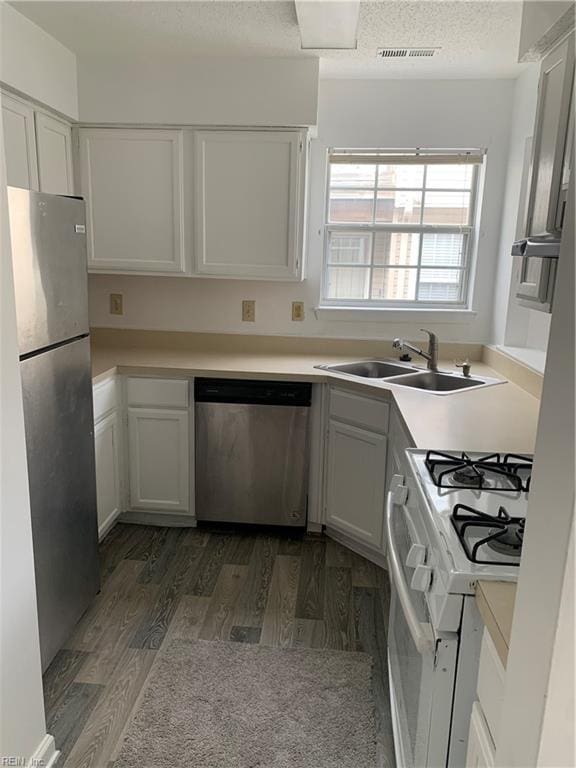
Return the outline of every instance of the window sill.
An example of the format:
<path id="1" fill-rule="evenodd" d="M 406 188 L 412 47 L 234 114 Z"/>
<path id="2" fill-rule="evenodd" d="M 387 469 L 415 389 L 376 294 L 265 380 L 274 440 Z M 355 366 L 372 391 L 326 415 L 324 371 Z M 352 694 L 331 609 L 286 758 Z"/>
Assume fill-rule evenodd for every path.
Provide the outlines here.
<path id="1" fill-rule="evenodd" d="M 476 311 L 468 309 L 400 308 L 388 308 L 320 306 L 313 309 L 317 319 L 334 320 L 345 322 L 380 322 L 385 321 L 408 322 L 463 323 L 472 323 L 477 315 Z"/>

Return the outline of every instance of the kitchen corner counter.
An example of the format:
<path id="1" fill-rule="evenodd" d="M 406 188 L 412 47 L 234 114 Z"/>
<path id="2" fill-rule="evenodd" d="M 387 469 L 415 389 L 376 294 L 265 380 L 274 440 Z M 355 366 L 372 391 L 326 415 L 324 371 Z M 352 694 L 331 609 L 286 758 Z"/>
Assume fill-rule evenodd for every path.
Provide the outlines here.
<path id="1" fill-rule="evenodd" d="M 363 342 L 356 342 L 357 351 L 353 354 L 348 347 L 345 354 L 336 349 L 330 340 L 324 340 L 324 348 L 300 350 L 297 340 L 279 354 L 269 348 L 260 350 L 243 349 L 242 336 L 214 339 L 213 348 L 204 343 L 198 346 L 137 343 L 133 345 L 106 342 L 105 338 L 92 338 L 93 377 L 95 383 L 115 371 L 126 375 L 226 377 L 295 380 L 321 383 L 331 381 L 372 396 L 381 396 L 395 401 L 415 446 L 422 449 L 533 453 L 539 408 L 539 400 L 512 382 L 446 395 L 437 395 L 420 390 L 405 388 L 381 381 L 353 379 L 317 369 L 317 365 L 352 361 L 376 356 L 369 353 Z M 495 378 L 503 377 L 484 363 L 473 361 L 473 373 Z M 453 359 L 440 360 L 440 368 L 453 370 Z M 384 352 L 381 357 L 390 356 Z"/>
<path id="2" fill-rule="evenodd" d="M 506 669 L 512 626 L 517 584 L 512 582 L 490 581 L 478 581 L 476 588 L 476 602 L 480 613 L 504 667 Z"/>

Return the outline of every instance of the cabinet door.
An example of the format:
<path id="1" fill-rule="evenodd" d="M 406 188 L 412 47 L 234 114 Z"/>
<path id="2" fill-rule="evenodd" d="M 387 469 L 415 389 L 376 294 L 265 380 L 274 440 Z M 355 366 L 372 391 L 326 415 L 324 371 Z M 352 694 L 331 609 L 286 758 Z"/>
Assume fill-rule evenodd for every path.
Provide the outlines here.
<path id="1" fill-rule="evenodd" d="M 564 157 L 570 112 L 571 95 L 574 76 L 574 33 L 566 41 L 555 49 L 542 61 L 536 119 L 534 145 L 528 214 L 528 235 L 535 235 L 556 231 L 558 223 L 558 213 L 564 165 Z"/>
<path id="2" fill-rule="evenodd" d="M 305 167 L 305 142 L 301 131 L 198 131 L 195 137 L 195 161 L 196 191 L 195 198 L 196 268 L 199 273 L 213 276 L 289 280 L 301 279 L 302 270 L 303 214 Z"/>
<path id="3" fill-rule="evenodd" d="M 87 210 L 89 271 L 136 273 L 181 273 L 185 271 L 182 201 L 182 131 L 138 129 L 80 129 L 80 162 L 82 194 L 86 198 Z"/>
<path id="4" fill-rule="evenodd" d="M 131 509 L 156 510 L 183 512 L 189 511 L 189 478 L 188 411 L 175 411 L 164 409 L 128 408 L 130 496 Z"/>
<path id="5" fill-rule="evenodd" d="M 33 110 L 25 104 L 4 94 L 1 94 L 2 113 L 7 177 L 8 185 L 27 189 L 38 190 L 38 175 Z"/>
<path id="6" fill-rule="evenodd" d="M 495 764 L 495 751 L 490 734 L 478 702 L 475 702 L 473 706 L 470 726 L 468 747 L 466 763 L 466 768 L 494 768 Z"/>
<path id="7" fill-rule="evenodd" d="M 53 194 L 72 195 L 74 191 L 72 163 L 72 141 L 70 125 L 45 114 L 36 112 L 35 116 L 39 179 L 40 191 Z"/>
<path id="8" fill-rule="evenodd" d="M 115 411 L 96 423 L 95 428 L 95 449 L 96 471 L 98 529 L 100 539 L 108 531 L 121 511 L 119 470 L 119 434 L 118 417 Z"/>
<path id="9" fill-rule="evenodd" d="M 353 426 L 332 419 L 329 426 L 327 473 L 327 506 L 326 523 L 360 541 L 382 551 L 386 460 L 386 436 Z"/>

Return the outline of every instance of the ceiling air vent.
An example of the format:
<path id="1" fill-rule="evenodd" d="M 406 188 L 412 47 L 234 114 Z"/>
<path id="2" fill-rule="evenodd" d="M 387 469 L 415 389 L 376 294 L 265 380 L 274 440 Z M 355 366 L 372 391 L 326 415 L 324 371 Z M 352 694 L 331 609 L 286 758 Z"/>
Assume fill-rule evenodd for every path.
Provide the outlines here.
<path id="1" fill-rule="evenodd" d="M 380 58 L 402 58 L 408 55 L 408 48 L 379 48 L 376 55 Z"/>
<path id="2" fill-rule="evenodd" d="M 423 48 L 419 49 L 411 49 L 408 55 L 411 57 L 431 57 L 435 55 L 437 49 L 433 48 Z"/>
<path id="3" fill-rule="evenodd" d="M 437 47 L 419 48 L 397 47 L 395 48 L 381 48 L 377 49 L 377 57 L 382 59 L 405 58 L 421 58 L 432 57 L 441 49 Z"/>

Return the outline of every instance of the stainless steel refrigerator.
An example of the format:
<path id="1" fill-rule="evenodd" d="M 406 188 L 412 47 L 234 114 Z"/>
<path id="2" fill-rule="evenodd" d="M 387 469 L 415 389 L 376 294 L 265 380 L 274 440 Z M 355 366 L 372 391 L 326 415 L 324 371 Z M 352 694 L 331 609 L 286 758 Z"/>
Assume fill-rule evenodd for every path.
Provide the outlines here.
<path id="1" fill-rule="evenodd" d="M 17 188 L 8 188 L 9 210 L 27 451 L 42 669 L 46 669 L 99 589 L 98 544 L 92 394 L 88 315 L 85 218 L 85 207 L 82 199 L 33 192 Z"/>

